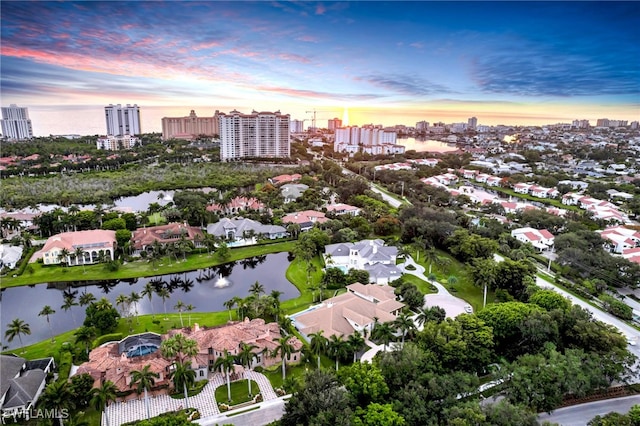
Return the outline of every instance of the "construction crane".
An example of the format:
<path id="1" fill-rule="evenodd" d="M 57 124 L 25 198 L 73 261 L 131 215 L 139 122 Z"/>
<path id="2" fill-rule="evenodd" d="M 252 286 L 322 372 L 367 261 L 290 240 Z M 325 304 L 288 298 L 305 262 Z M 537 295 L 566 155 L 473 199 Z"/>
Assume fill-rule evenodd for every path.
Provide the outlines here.
<path id="1" fill-rule="evenodd" d="M 310 111 L 306 111 L 307 115 L 308 114 L 312 113 L 313 115 L 312 122 L 312 126 L 315 132 L 316 126 L 316 116 L 317 112 L 335 112 L 335 110 L 318 110 L 314 109 Z"/>

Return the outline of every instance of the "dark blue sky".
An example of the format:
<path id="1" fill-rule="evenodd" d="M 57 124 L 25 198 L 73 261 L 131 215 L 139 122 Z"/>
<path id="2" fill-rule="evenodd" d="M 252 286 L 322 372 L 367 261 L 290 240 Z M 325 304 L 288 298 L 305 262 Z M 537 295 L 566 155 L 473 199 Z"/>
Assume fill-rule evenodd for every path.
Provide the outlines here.
<path id="1" fill-rule="evenodd" d="M 305 2 L 2 2 L 1 26 L 2 50 L 1 79 L 3 103 L 30 105 L 95 105 L 113 103 L 136 103 L 144 105 L 235 107 L 245 109 L 277 109 L 297 115 L 313 107 L 339 110 L 348 106 L 352 121 L 368 122 L 368 114 L 413 115 L 419 112 L 444 117 L 475 115 L 505 121 L 603 117 L 637 119 L 640 115 L 640 3 L 633 2 Z"/>

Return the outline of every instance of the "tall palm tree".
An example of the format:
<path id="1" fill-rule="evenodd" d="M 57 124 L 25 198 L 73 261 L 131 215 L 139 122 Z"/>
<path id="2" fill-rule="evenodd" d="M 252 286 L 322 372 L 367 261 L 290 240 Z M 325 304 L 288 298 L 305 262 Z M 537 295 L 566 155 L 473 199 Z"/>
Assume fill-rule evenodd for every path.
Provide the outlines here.
<path id="1" fill-rule="evenodd" d="M 394 337 L 393 330 L 389 323 L 383 323 L 377 322 L 372 332 L 372 336 L 374 339 L 382 341 L 384 344 L 384 351 L 386 351 L 388 346 L 390 342 Z"/>
<path id="2" fill-rule="evenodd" d="M 366 345 L 364 337 L 361 335 L 359 331 L 356 331 L 350 335 L 347 340 L 348 346 L 349 344 L 349 348 L 353 353 L 353 362 L 356 363 L 357 353 L 365 347 Z"/>
<path id="3" fill-rule="evenodd" d="M 229 372 L 234 369 L 235 361 L 235 357 L 231 354 L 225 349 L 224 354 L 216 359 L 214 365 L 214 369 L 218 369 L 226 375 L 227 386 L 228 394 L 228 401 L 231 401 L 231 397 L 230 380 Z"/>
<path id="4" fill-rule="evenodd" d="M 311 353 L 317 357 L 317 368 L 320 369 L 320 356 L 326 352 L 328 342 L 327 338 L 323 335 L 323 331 L 321 330 L 316 332 L 309 335 L 310 339 L 310 347 Z"/>
<path id="5" fill-rule="evenodd" d="M 146 296 L 148 299 L 151 307 L 152 313 L 152 317 L 155 318 L 155 314 L 153 310 L 152 300 L 153 296 L 155 293 L 155 289 L 152 283 L 151 282 L 147 282 L 144 288 L 141 293 L 141 296 L 144 297 Z"/>
<path id="6" fill-rule="evenodd" d="M 99 412 L 105 411 L 104 412 L 106 422 L 106 426 L 109 426 L 109 420 L 108 415 L 106 409 L 110 403 L 116 400 L 118 390 L 114 383 L 108 380 L 103 382 L 102 382 L 100 386 L 91 390 L 91 405 Z"/>
<path id="7" fill-rule="evenodd" d="M 402 338 L 402 345 L 404 345 L 406 335 L 415 330 L 415 325 L 409 314 L 404 312 L 397 316 L 393 323 L 394 326 L 398 328 L 401 332 Z"/>
<path id="8" fill-rule="evenodd" d="M 247 369 L 247 370 L 251 370 L 253 358 L 257 359 L 257 354 L 252 351 L 258 348 L 256 345 L 247 344 L 241 341 L 240 346 L 240 352 L 238 353 L 237 358 L 241 365 Z M 251 379 L 247 373 L 247 380 L 248 386 L 249 396 L 252 396 Z"/>
<path id="9" fill-rule="evenodd" d="M 335 368 L 338 372 L 339 364 L 339 359 L 345 357 L 348 353 L 350 348 L 347 342 L 343 339 L 343 335 L 339 336 L 335 334 L 329 337 L 327 349 L 329 354 L 335 357 Z"/>
<path id="10" fill-rule="evenodd" d="M 129 303 L 129 299 L 127 296 L 123 294 L 119 294 L 116 298 L 115 302 L 118 307 L 120 308 L 121 312 L 121 316 L 124 318 L 129 318 L 129 309 L 128 307 Z"/>
<path id="11" fill-rule="evenodd" d="M 178 362 L 174 363 L 174 370 L 170 373 L 170 377 L 173 379 L 175 390 L 182 388 L 184 393 L 186 407 L 184 408 L 189 408 L 188 389 L 192 387 L 195 383 L 196 376 L 196 372 L 191 368 L 191 361 L 186 361 L 184 362 Z"/>
<path id="12" fill-rule="evenodd" d="M 260 294 L 265 292 L 264 286 L 257 281 L 249 287 L 249 292 L 254 295 L 258 298 Z"/>
<path id="13" fill-rule="evenodd" d="M 138 312 L 138 303 L 141 299 L 141 295 L 138 293 L 134 291 L 132 291 L 128 298 L 128 302 L 132 307 L 133 305 L 134 313 L 137 323 L 139 323 Z"/>
<path id="14" fill-rule="evenodd" d="M 84 251 L 81 246 L 80 248 L 78 245 L 74 251 L 74 256 L 76 260 L 76 263 L 79 264 L 81 259 L 82 261 L 83 269 L 83 273 L 86 273 L 86 268 L 84 260 Z"/>
<path id="15" fill-rule="evenodd" d="M 89 346 L 93 341 L 96 336 L 96 330 L 92 327 L 83 326 L 78 328 L 76 332 L 74 333 L 76 344 L 85 344 L 86 353 L 88 354 L 89 350 Z"/>
<path id="16" fill-rule="evenodd" d="M 61 310 L 62 308 L 65 312 L 70 311 L 71 311 L 71 315 L 74 325 L 76 325 L 76 322 L 75 317 L 73 314 L 73 309 L 72 311 L 73 306 L 78 306 L 79 304 L 75 301 L 75 297 L 71 296 L 65 296 L 63 305 L 61 305 Z"/>
<path id="17" fill-rule="evenodd" d="M 234 306 L 236 302 L 236 298 L 232 298 L 224 302 L 223 305 L 228 309 L 229 317 L 229 321 L 232 321 L 232 317 L 231 310 L 233 306 Z"/>
<path id="18" fill-rule="evenodd" d="M 437 263 L 439 259 L 439 257 L 437 251 L 432 247 L 431 247 L 424 251 L 424 260 L 425 262 L 429 262 L 429 269 L 428 274 L 432 274 L 432 267 L 433 263 Z"/>
<path id="19" fill-rule="evenodd" d="M 290 342 L 291 336 L 287 335 L 277 340 L 277 346 L 272 353 L 272 357 L 277 357 L 279 354 L 282 358 L 282 372 L 283 382 L 286 378 L 286 359 L 290 359 L 291 356 L 295 350 L 293 346 Z"/>
<path id="20" fill-rule="evenodd" d="M 42 405 L 46 408 L 62 411 L 63 410 L 71 410 L 75 408 L 75 399 L 67 381 L 62 380 L 52 382 L 45 388 L 40 399 Z M 63 425 L 63 421 L 62 417 L 57 418 L 62 426 Z"/>
<path id="21" fill-rule="evenodd" d="M 52 309 L 49 305 L 45 305 L 41 311 L 39 312 L 38 316 L 45 316 L 49 327 L 50 329 L 51 337 L 51 341 L 54 342 L 55 341 L 53 332 L 50 321 L 50 315 L 54 315 L 56 311 Z"/>
<path id="22" fill-rule="evenodd" d="M 167 320 L 166 300 L 170 297 L 170 293 L 168 289 L 164 287 L 157 291 L 157 295 L 162 299 L 164 308 L 165 318 L 163 319 Z"/>
<path id="23" fill-rule="evenodd" d="M 144 390 L 144 395 L 147 417 L 148 420 L 151 417 L 148 399 L 147 389 L 155 385 L 155 379 L 159 377 L 159 374 L 152 371 L 150 371 L 150 365 L 146 365 L 141 370 L 137 370 L 131 371 L 131 381 L 130 386 L 132 387 L 137 385 L 136 391 L 139 395 Z"/>
<path id="24" fill-rule="evenodd" d="M 66 267 L 69 263 L 69 258 L 70 254 L 71 254 L 69 250 L 63 247 L 58 255 L 58 259 L 60 263 L 64 263 Z"/>
<path id="25" fill-rule="evenodd" d="M 180 300 L 178 300 L 178 301 L 174 307 L 179 313 L 179 315 L 181 323 L 181 328 L 184 328 L 183 320 L 182 315 L 183 310 L 186 308 L 186 304 Z"/>
<path id="26" fill-rule="evenodd" d="M 188 325 L 190 328 L 191 322 L 191 313 L 194 309 L 195 311 L 195 306 L 191 304 L 187 304 L 186 308 L 185 308 L 188 313 L 189 311 L 188 320 Z"/>
<path id="27" fill-rule="evenodd" d="M 16 318 L 9 323 L 5 332 L 5 336 L 8 342 L 12 342 L 16 335 L 19 339 L 21 347 L 25 348 L 24 347 L 21 337 L 23 335 L 30 335 L 31 333 L 30 326 L 22 320 L 18 318 Z"/>
<path id="28" fill-rule="evenodd" d="M 280 296 L 285 293 L 277 290 L 272 290 L 270 294 L 270 297 L 272 301 L 272 306 L 274 310 L 276 323 L 277 321 L 278 323 L 278 318 L 280 310 Z"/>

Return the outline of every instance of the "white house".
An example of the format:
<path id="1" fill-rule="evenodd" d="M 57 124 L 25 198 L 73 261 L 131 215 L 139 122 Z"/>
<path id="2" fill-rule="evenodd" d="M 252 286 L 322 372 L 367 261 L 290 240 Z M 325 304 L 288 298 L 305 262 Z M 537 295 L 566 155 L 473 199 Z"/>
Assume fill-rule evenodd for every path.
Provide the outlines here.
<path id="1" fill-rule="evenodd" d="M 528 243 L 532 245 L 540 251 L 549 250 L 554 244 L 554 237 L 547 229 L 539 230 L 534 228 L 526 227 L 517 229 L 511 231 L 511 236 L 524 243 Z"/>
<path id="2" fill-rule="evenodd" d="M 378 284 L 387 284 L 400 277 L 401 273 L 399 269 L 395 266 L 398 251 L 397 247 L 384 245 L 384 241 L 378 239 L 374 240 L 364 240 L 354 243 L 338 243 L 325 246 L 324 260 L 327 267 L 336 267 L 341 269 L 346 272 L 352 269 L 365 270 L 370 273 L 370 282 Z"/>
<path id="3" fill-rule="evenodd" d="M 345 215 L 358 216 L 360 213 L 360 208 L 353 206 L 341 203 L 334 204 L 330 204 L 326 206 L 327 212 L 332 213 L 336 215 Z"/>
<path id="4" fill-rule="evenodd" d="M 602 238 L 606 240 L 605 247 L 610 251 L 621 254 L 626 250 L 640 247 L 640 232 L 638 231 L 620 226 L 610 227 L 602 231 L 598 231 Z"/>

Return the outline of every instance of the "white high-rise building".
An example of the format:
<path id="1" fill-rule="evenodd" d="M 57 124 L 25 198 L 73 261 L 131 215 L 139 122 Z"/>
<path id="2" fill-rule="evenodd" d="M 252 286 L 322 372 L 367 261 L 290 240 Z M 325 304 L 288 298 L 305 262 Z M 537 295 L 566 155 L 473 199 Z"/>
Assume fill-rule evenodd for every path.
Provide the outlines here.
<path id="1" fill-rule="evenodd" d="M 291 133 L 303 133 L 304 131 L 304 121 L 302 120 L 291 120 L 290 123 L 290 129 Z"/>
<path id="2" fill-rule="evenodd" d="M 136 103 L 132 106 L 128 104 L 124 108 L 120 104 L 116 105 L 111 104 L 105 107 L 105 115 L 107 131 L 107 136 L 139 135 L 141 133 L 140 116 L 140 110 Z"/>
<path id="3" fill-rule="evenodd" d="M 220 145 L 221 161 L 227 161 L 242 158 L 285 158 L 290 156 L 290 116 L 279 111 L 271 112 L 260 112 L 254 111 L 250 114 L 243 114 L 236 110 L 227 114 L 219 113 L 220 121 L 219 125 L 220 133 Z"/>
<path id="4" fill-rule="evenodd" d="M 2 120 L 1 122 L 2 134 L 4 138 L 15 140 L 29 139 L 33 137 L 32 124 L 28 114 L 28 108 L 24 107 L 19 107 L 15 104 L 10 104 L 10 107 L 2 107 Z"/>
<path id="5" fill-rule="evenodd" d="M 429 122 L 423 121 L 421 121 L 416 123 L 416 130 L 420 132 L 425 132 L 429 130 Z"/>

